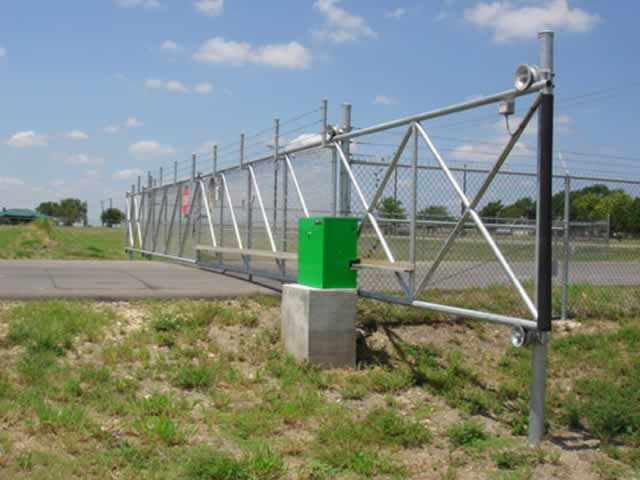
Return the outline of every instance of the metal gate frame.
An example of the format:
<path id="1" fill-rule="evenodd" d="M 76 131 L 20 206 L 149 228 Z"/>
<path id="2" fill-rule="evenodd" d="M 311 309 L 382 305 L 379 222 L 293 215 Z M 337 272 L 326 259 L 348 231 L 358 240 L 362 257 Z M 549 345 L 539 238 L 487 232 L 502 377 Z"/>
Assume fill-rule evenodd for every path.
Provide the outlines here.
<path id="1" fill-rule="evenodd" d="M 394 272 L 401 296 L 358 289 L 361 296 L 512 326 L 530 345 L 533 353 L 529 425 L 529 441 L 539 442 L 544 436 L 544 405 L 548 333 L 551 329 L 552 257 L 552 200 L 553 82 L 553 32 L 541 32 L 539 66 L 519 66 L 516 87 L 499 93 L 428 112 L 361 129 L 351 129 L 351 106 L 343 106 L 343 128 L 330 127 L 327 122 L 327 100 L 322 101 L 322 128 L 319 138 L 295 147 L 279 148 L 279 120 L 275 121 L 273 156 L 245 161 L 245 134 L 240 137 L 240 165 L 217 170 L 217 146 L 213 151 L 213 172 L 208 175 L 197 174 L 195 154 L 190 178 L 178 180 L 176 166 L 173 183 L 154 185 L 150 174 L 147 188 L 134 188 L 126 195 L 128 252 L 204 266 L 200 256 L 204 252 L 215 256 L 215 263 L 206 267 L 223 273 L 232 272 L 273 279 L 283 282 L 295 281 L 295 277 L 287 272 L 287 261 L 296 261 L 296 254 L 287 251 L 287 201 L 289 177 L 292 181 L 305 216 L 310 215 L 292 160 L 293 154 L 321 149 L 332 152 L 333 211 L 337 213 L 336 190 L 340 192 L 339 215 L 349 214 L 352 188 L 365 212 L 359 227 L 359 236 L 367 224 L 371 225 L 387 259 L 386 264 L 354 264 L 357 269 L 377 269 Z M 483 222 L 476 209 L 536 112 L 538 116 L 538 147 L 535 299 L 531 299 Z M 428 120 L 501 102 L 512 102 L 516 97 L 538 94 L 525 116 L 494 163 L 478 192 L 470 199 L 454 176 L 423 125 Z M 528 319 L 427 302 L 419 299 L 432 280 L 442 261 L 470 217 L 526 307 Z M 463 205 L 462 214 L 425 275 L 419 282 L 416 275 L 416 214 L 418 166 L 418 144 L 425 144 Z M 410 141 L 413 145 L 409 258 L 408 264 L 396 260 L 374 213 L 390 179 Z M 366 197 L 351 166 L 350 144 L 354 139 L 405 126 L 405 132 L 382 179 L 370 201 Z M 247 207 L 246 236 L 243 240 L 227 177 L 232 172 L 246 171 Z M 271 160 L 274 166 L 273 219 L 269 219 L 254 166 Z M 269 242 L 269 250 L 252 249 L 252 216 L 253 200 L 257 200 Z M 231 217 L 236 248 L 223 247 L 222 238 L 216 238 L 213 218 L 218 209 L 222 228 L 225 202 Z M 273 230 L 277 225 L 279 179 L 282 183 L 285 211 L 282 243 L 279 247 Z M 275 262 L 277 273 L 261 269 L 252 261 L 261 258 Z M 203 208 L 211 244 L 199 242 Z M 169 243 L 177 226 L 179 247 L 178 255 L 169 255 Z M 175 202 L 168 225 L 169 187 L 177 187 Z M 225 264 L 224 255 L 240 255 L 242 267 Z M 189 208 L 186 215 L 179 206 L 183 192 L 189 190 Z M 164 250 L 157 248 L 163 216 L 164 218 Z M 193 256 L 184 256 L 188 239 L 193 243 Z M 218 194 L 218 199 L 212 199 L 207 185 L 213 185 Z M 159 212 L 154 211 L 158 194 L 161 198 Z"/>

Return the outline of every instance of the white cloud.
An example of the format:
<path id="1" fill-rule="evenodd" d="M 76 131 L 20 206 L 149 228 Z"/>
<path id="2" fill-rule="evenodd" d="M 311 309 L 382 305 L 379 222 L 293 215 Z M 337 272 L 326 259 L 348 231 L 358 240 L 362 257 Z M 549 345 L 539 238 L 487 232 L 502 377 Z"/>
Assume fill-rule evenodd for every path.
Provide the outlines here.
<path id="1" fill-rule="evenodd" d="M 407 12 L 405 8 L 400 7 L 393 10 L 385 12 L 385 17 L 394 18 L 399 18 L 405 16 Z"/>
<path id="2" fill-rule="evenodd" d="M 183 94 L 189 92 L 189 90 L 182 82 L 175 80 L 164 81 L 157 79 L 149 79 L 145 81 L 145 89 L 162 89 L 174 93 L 179 93 Z"/>
<path id="3" fill-rule="evenodd" d="M 164 145 L 157 141 L 153 140 L 143 140 L 129 146 L 128 151 L 135 156 L 166 156 L 175 154 L 175 149 L 170 145 Z"/>
<path id="4" fill-rule="evenodd" d="M 173 80 L 171 80 L 166 82 L 165 87 L 169 92 L 178 93 L 187 93 L 188 91 L 184 84 L 179 81 Z"/>
<path id="5" fill-rule="evenodd" d="M 223 37 L 216 37 L 208 40 L 196 51 L 193 58 L 199 63 L 225 63 L 238 66 L 250 63 L 275 67 L 294 69 L 306 68 L 311 64 L 312 58 L 311 52 L 302 45 L 296 42 L 291 42 L 287 44 L 272 44 L 259 47 L 253 47 L 247 42 L 226 41 Z"/>
<path id="6" fill-rule="evenodd" d="M 48 139 L 47 135 L 37 133 L 33 131 L 23 131 L 17 132 L 5 143 L 10 146 L 19 148 L 40 147 L 44 147 L 48 145 Z"/>
<path id="7" fill-rule="evenodd" d="M 117 171 L 112 174 L 112 179 L 132 179 L 145 175 L 142 169 L 133 168 L 135 169 L 125 169 Z"/>
<path id="8" fill-rule="evenodd" d="M 201 83 L 197 84 L 193 87 L 193 92 L 200 94 L 209 94 L 212 92 L 213 88 L 211 84 L 206 82 Z"/>
<path id="9" fill-rule="evenodd" d="M 90 137 L 85 132 L 78 130 L 70 130 L 72 131 L 65 132 L 64 137 L 73 140 L 86 140 Z"/>
<path id="10" fill-rule="evenodd" d="M 0 176 L 0 185 L 5 185 L 20 186 L 25 184 L 23 181 L 17 178 L 13 177 L 6 177 Z"/>
<path id="11" fill-rule="evenodd" d="M 287 147 L 301 147 L 321 140 L 321 135 L 316 133 L 304 133 L 293 139 L 287 143 Z"/>
<path id="12" fill-rule="evenodd" d="M 477 162 L 487 162 L 494 163 L 503 150 L 509 139 L 507 136 L 500 136 L 488 142 L 469 142 L 455 147 L 449 156 L 453 160 L 461 161 L 470 163 Z M 530 156 L 534 154 L 526 143 L 518 142 L 513 149 L 511 155 L 515 155 L 514 159 L 523 156 Z"/>
<path id="13" fill-rule="evenodd" d="M 104 159 L 100 157 L 95 157 L 85 154 L 74 154 L 72 155 L 67 155 L 62 157 L 63 162 L 68 165 L 77 166 L 92 166 L 101 165 L 104 163 Z"/>
<path id="14" fill-rule="evenodd" d="M 217 16 L 223 14 L 224 4 L 224 0 L 198 0 L 194 5 L 197 10 L 205 15 L 210 16 Z"/>
<path id="15" fill-rule="evenodd" d="M 178 46 L 176 42 L 171 40 L 165 40 L 161 45 L 161 49 L 165 50 L 174 51 L 178 49 Z"/>
<path id="16" fill-rule="evenodd" d="M 125 127 L 128 128 L 135 128 L 143 126 L 143 122 L 138 119 L 139 118 L 133 117 L 128 117 L 128 118 L 125 123 Z"/>
<path id="17" fill-rule="evenodd" d="M 355 15 L 338 6 L 339 0 L 316 0 L 313 8 L 325 17 L 325 26 L 317 33 L 320 38 L 329 40 L 335 43 L 339 44 L 360 39 L 366 37 L 377 37 L 376 32 L 371 28 L 363 17 Z"/>
<path id="18" fill-rule="evenodd" d="M 154 9 L 160 7 L 160 2 L 157 0 L 115 0 L 116 5 L 121 8 L 130 8 L 139 7 L 147 9 Z"/>
<path id="19" fill-rule="evenodd" d="M 128 129 L 140 127 L 144 125 L 142 121 L 135 117 L 132 116 L 127 118 L 123 125 L 109 125 L 103 129 L 106 134 L 114 135 L 120 132 L 124 129 Z"/>
<path id="20" fill-rule="evenodd" d="M 499 0 L 491 3 L 481 2 L 471 8 L 465 9 L 464 16 L 466 21 L 478 27 L 493 30 L 494 34 L 494 40 L 498 43 L 505 43 L 513 39 L 534 38 L 539 31 L 550 29 L 555 30 L 567 30 L 571 32 L 589 32 L 601 20 L 599 16 L 578 8 L 570 8 L 568 0 L 536 0 L 525 5 L 509 0 Z"/>
<path id="21" fill-rule="evenodd" d="M 374 104 L 381 105 L 391 105 L 396 103 L 394 99 L 390 97 L 383 95 L 377 95 L 374 99 Z"/>
<path id="22" fill-rule="evenodd" d="M 2 47 L 0 47 L 0 58 L 4 57 L 8 55 L 8 52 L 6 48 Z"/>

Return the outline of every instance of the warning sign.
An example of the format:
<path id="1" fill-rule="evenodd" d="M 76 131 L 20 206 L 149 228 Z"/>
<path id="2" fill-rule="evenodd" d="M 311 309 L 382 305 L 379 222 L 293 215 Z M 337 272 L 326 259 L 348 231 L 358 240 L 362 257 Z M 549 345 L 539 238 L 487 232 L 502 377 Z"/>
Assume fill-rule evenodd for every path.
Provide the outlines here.
<path id="1" fill-rule="evenodd" d="M 189 187 L 188 185 L 185 185 L 182 191 L 182 213 L 183 215 L 187 215 L 189 211 L 189 198 L 190 194 Z"/>

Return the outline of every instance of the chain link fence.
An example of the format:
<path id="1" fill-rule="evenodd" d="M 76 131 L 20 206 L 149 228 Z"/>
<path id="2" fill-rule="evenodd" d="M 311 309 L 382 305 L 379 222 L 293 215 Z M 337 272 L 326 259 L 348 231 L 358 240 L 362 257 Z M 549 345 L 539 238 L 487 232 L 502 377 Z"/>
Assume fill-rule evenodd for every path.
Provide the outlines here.
<path id="1" fill-rule="evenodd" d="M 410 291 L 416 292 L 416 299 L 430 300 L 433 291 L 460 291 L 498 287 L 512 290 L 515 284 L 486 237 L 487 232 L 525 292 L 532 298 L 535 280 L 537 184 L 534 153 L 516 145 L 499 172 L 483 192 L 491 166 L 505 145 L 488 142 L 479 150 L 465 152 L 466 143 L 452 144 L 452 136 L 432 134 L 453 177 L 469 200 L 483 190 L 482 198 L 475 208 L 482 220 L 486 233 L 470 218 L 465 219 L 455 240 L 448 243 L 466 208 L 439 161 L 417 134 L 407 135 L 406 126 L 385 129 L 339 143 L 340 149 L 317 144 L 322 135 L 308 132 L 323 130 L 323 111 L 316 109 L 285 122 L 278 122 L 272 136 L 268 130 L 241 139 L 239 144 L 220 147 L 195 155 L 190 161 L 164 166 L 159 175 L 139 181 L 127 197 L 129 246 L 140 251 L 188 261 L 223 271 L 265 276 L 282 281 L 296 280 L 296 255 L 298 239 L 297 224 L 301 216 L 352 216 L 363 219 L 358 245 L 361 262 L 372 267 L 359 270 L 359 289 L 399 299 Z M 639 285 L 640 281 L 640 241 L 637 232 L 619 218 L 621 212 L 601 211 L 589 203 L 595 197 L 625 195 L 632 200 L 640 197 L 640 181 L 555 173 L 553 180 L 553 304 L 555 317 L 570 317 L 580 296 L 568 293 L 579 286 Z M 496 313 L 510 315 L 522 307 L 507 303 L 495 307 Z M 589 290 L 591 296 L 607 295 L 597 288 Z M 356 128 L 346 122 L 339 131 Z M 242 249 L 252 250 L 251 255 L 242 254 Z M 197 249 L 198 245 L 218 248 Z"/>

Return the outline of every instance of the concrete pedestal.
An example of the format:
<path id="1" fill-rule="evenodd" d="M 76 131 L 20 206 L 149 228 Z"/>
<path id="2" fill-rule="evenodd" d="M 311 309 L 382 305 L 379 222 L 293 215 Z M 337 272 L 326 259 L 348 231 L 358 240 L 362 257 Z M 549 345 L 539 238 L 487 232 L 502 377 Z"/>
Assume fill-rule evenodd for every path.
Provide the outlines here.
<path id="1" fill-rule="evenodd" d="M 321 289 L 295 284 L 287 284 L 283 286 L 282 307 L 282 337 L 285 349 L 299 361 L 306 361 L 325 368 L 354 367 L 356 362 L 356 333 L 355 329 L 357 293 L 356 289 Z"/>

